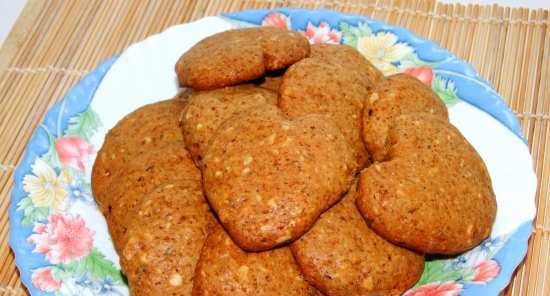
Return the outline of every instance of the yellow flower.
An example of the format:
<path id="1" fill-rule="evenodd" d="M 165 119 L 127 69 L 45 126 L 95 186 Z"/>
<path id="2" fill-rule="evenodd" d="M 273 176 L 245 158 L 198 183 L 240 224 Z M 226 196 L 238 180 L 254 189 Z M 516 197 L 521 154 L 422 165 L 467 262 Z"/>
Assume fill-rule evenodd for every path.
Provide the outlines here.
<path id="1" fill-rule="evenodd" d="M 26 175 L 23 180 L 23 190 L 28 193 L 33 203 L 37 207 L 51 207 L 58 210 L 61 204 L 67 195 L 67 192 L 63 186 L 61 179 L 57 177 L 55 172 L 46 162 L 39 158 L 38 157 L 32 167 L 32 171 L 33 175 Z"/>
<path id="2" fill-rule="evenodd" d="M 391 63 L 402 59 L 414 51 L 406 43 L 397 43 L 398 37 L 392 33 L 384 32 L 380 32 L 375 35 L 372 35 L 360 38 L 357 43 L 357 50 L 360 52 L 380 70 L 386 75 L 393 74 L 399 72 L 398 68 Z"/>

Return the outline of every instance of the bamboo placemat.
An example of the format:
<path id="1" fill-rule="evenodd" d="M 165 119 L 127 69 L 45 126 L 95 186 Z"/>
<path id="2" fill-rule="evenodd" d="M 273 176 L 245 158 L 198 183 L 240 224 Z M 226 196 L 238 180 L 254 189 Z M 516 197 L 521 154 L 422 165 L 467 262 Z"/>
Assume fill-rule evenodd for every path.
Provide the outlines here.
<path id="1" fill-rule="evenodd" d="M 532 153 L 538 178 L 537 206 L 538 212 L 525 262 L 521 265 L 505 295 L 550 295 L 550 101 L 550 51 L 549 10 L 514 9 L 496 6 L 446 5 L 429 1 L 375 0 L 369 1 L 320 0 L 284 1 L 275 0 L 189 1 L 155 0 L 116 1 L 112 0 L 30 0 L 0 53 L 0 295 L 25 295 L 7 242 L 8 230 L 8 208 L 12 186 L 13 170 L 21 159 L 26 143 L 48 109 L 75 83 L 102 60 L 122 51 L 129 45 L 172 25 L 195 20 L 204 16 L 250 8 L 296 7 L 311 8 L 327 8 L 354 14 L 360 14 L 403 26 L 428 39 L 435 41 L 461 58 L 470 62 L 481 75 L 492 83 L 517 114 Z"/>

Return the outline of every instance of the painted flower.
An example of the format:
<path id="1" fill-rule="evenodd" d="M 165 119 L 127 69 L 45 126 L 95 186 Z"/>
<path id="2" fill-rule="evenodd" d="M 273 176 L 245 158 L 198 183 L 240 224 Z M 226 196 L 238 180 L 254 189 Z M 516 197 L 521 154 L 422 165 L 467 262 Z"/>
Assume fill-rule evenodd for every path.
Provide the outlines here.
<path id="1" fill-rule="evenodd" d="M 79 137 L 75 136 L 65 136 L 67 137 L 62 137 L 55 140 L 55 146 L 61 163 L 68 166 L 74 167 L 82 171 L 85 169 L 84 164 L 86 157 L 94 153 L 94 149 L 92 145 L 88 143 Z"/>
<path id="2" fill-rule="evenodd" d="M 475 273 L 472 282 L 479 283 L 486 283 L 490 281 L 496 277 L 499 273 L 500 271 L 500 267 L 498 263 L 494 260 L 484 260 L 475 266 Z"/>
<path id="3" fill-rule="evenodd" d="M 433 76 L 433 72 L 432 68 L 422 66 L 424 67 L 419 67 L 409 68 L 405 69 L 404 72 L 412 76 L 413 76 L 431 88 Z"/>
<path id="4" fill-rule="evenodd" d="M 55 171 L 45 161 L 38 157 L 32 167 L 32 174 L 26 175 L 23 179 L 23 190 L 28 193 L 33 203 L 37 207 L 50 207 L 55 209 L 59 209 L 67 194 L 61 179 L 57 176 Z"/>
<path id="5" fill-rule="evenodd" d="M 277 12 L 271 12 L 263 19 L 261 24 L 262 26 L 273 27 L 288 29 L 290 29 L 291 25 L 290 18 L 284 14 Z"/>
<path id="6" fill-rule="evenodd" d="M 90 203 L 95 201 L 94 200 L 90 192 L 89 188 L 85 186 L 80 182 L 75 181 L 71 181 L 73 182 L 68 183 L 66 189 L 67 189 L 69 198 L 73 200 L 79 200 Z"/>
<path id="7" fill-rule="evenodd" d="M 342 33 L 334 29 L 331 29 L 329 24 L 325 22 L 321 22 L 318 27 L 315 26 L 309 21 L 305 32 L 302 32 L 304 36 L 308 39 L 311 44 L 339 44 L 342 37 Z"/>
<path id="8" fill-rule="evenodd" d="M 118 284 L 109 277 L 105 277 L 99 284 L 99 289 L 98 293 L 101 295 L 123 295 L 122 290 Z"/>
<path id="9" fill-rule="evenodd" d="M 386 75 L 397 73 L 399 69 L 391 62 L 397 62 L 413 52 L 413 49 L 405 43 L 398 42 L 398 37 L 392 33 L 386 32 L 379 32 L 379 33 L 368 36 L 361 37 L 357 42 L 357 50 L 360 52 L 370 61 Z"/>
<path id="10" fill-rule="evenodd" d="M 106 295 L 97 293 L 97 288 L 94 286 L 97 285 L 85 277 L 81 278 L 70 277 L 63 282 L 63 286 L 58 292 L 59 295 L 68 296 L 85 296 Z"/>
<path id="11" fill-rule="evenodd" d="M 465 252 L 462 256 L 466 257 L 466 261 L 465 265 L 474 268 L 479 264 L 484 261 L 492 258 L 502 247 L 507 239 L 507 236 L 500 237 L 488 238 L 475 248 L 466 253 Z"/>
<path id="12" fill-rule="evenodd" d="M 79 216 L 75 217 L 62 213 L 56 213 L 49 215 L 49 224 L 36 223 L 34 229 L 34 233 L 28 237 L 28 242 L 35 244 L 36 246 L 33 252 L 41 253 L 45 255 L 46 259 L 53 264 L 66 263 L 83 258 L 91 251 L 93 243 L 92 231 L 87 228 L 83 219 Z"/>
<path id="13" fill-rule="evenodd" d="M 39 289 L 46 292 L 54 292 L 60 289 L 62 284 L 60 280 L 54 278 L 52 268 L 48 267 L 44 268 L 41 268 L 34 271 L 31 277 L 31 280 L 34 286 Z"/>
<path id="14" fill-rule="evenodd" d="M 410 290 L 406 292 L 403 296 L 459 296 L 462 289 L 462 285 L 452 281 L 442 283 L 430 283 Z"/>

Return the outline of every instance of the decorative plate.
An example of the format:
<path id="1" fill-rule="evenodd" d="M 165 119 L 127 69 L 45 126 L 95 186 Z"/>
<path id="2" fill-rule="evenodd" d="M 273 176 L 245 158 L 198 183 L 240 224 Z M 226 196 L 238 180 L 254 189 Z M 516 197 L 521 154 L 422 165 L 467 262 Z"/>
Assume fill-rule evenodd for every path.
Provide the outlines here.
<path id="1" fill-rule="evenodd" d="M 182 53 L 202 38 L 227 29 L 249 26 L 277 26 L 299 31 L 312 43 L 343 43 L 355 47 L 386 74 L 405 72 L 415 76 L 434 90 L 448 106 L 451 121 L 477 149 L 489 169 L 498 203 L 498 212 L 491 236 L 476 248 L 459 256 L 446 258 L 429 258 L 420 281 L 404 295 L 496 295 L 506 287 L 514 271 L 525 255 L 535 213 L 536 180 L 529 152 L 515 116 L 489 84 L 477 75 L 473 68 L 432 42 L 421 38 L 404 29 L 360 16 L 350 16 L 326 10 L 279 9 L 275 10 L 250 10 L 218 17 L 208 17 L 192 23 L 176 26 L 133 45 L 119 56 L 106 60 L 70 90 L 66 97 L 50 110 L 28 144 L 25 154 L 15 173 L 15 182 L 10 209 L 10 241 L 23 282 L 33 295 L 129 295 L 104 219 L 96 207 L 90 188 L 90 173 L 96 153 L 107 131 L 126 114 L 142 105 L 174 96 L 178 90 L 174 68 L 175 62 Z"/>

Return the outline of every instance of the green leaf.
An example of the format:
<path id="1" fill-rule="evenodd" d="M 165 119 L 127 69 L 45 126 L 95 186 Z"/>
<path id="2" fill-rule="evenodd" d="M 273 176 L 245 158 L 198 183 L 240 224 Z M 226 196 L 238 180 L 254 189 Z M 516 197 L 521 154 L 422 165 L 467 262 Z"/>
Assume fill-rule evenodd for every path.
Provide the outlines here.
<path id="1" fill-rule="evenodd" d="M 448 260 L 437 260 L 433 261 L 426 261 L 423 273 L 420 279 L 414 287 L 418 287 L 432 282 L 439 282 L 456 281 L 463 278 L 463 274 L 462 270 L 456 270 L 452 268 L 448 267 Z"/>
<path id="2" fill-rule="evenodd" d="M 87 110 L 69 119 L 69 124 L 64 133 L 64 135 L 69 136 L 77 136 L 84 139 L 89 140 L 96 131 L 101 124 L 98 115 L 89 107 Z"/>
<path id="3" fill-rule="evenodd" d="M 446 80 L 437 76 L 435 76 L 432 83 L 432 88 L 439 96 L 446 105 L 453 105 L 460 102 L 460 98 L 456 95 L 456 88 L 453 82 L 449 80 L 449 81 Z"/>
<path id="4" fill-rule="evenodd" d="M 60 165 L 60 161 L 55 147 L 55 139 L 53 135 L 49 132 L 45 126 L 40 126 L 46 131 L 49 141 L 49 147 L 47 152 L 43 155 L 42 154 L 42 159 L 47 163 L 54 168 L 58 168 L 62 165 Z"/>
<path id="5" fill-rule="evenodd" d="M 357 27 L 351 26 L 343 21 L 339 26 L 342 33 L 343 39 L 343 43 L 353 47 L 357 47 L 357 41 L 363 37 L 372 35 L 372 31 L 369 25 L 365 23 L 359 23 Z"/>
<path id="6" fill-rule="evenodd" d="M 29 225 L 34 223 L 37 222 L 46 220 L 49 214 L 50 210 L 50 208 L 46 207 L 34 207 L 34 205 L 24 209 L 24 217 L 22 221 L 23 226 L 24 225 Z"/>
<path id="7" fill-rule="evenodd" d="M 80 276 L 86 275 L 92 279 L 101 279 L 109 277 L 115 281 L 123 282 L 123 278 L 121 272 L 114 266 L 112 262 L 106 259 L 104 255 L 95 248 L 93 248 L 87 256 L 83 259 L 66 264 L 63 265 L 63 269 L 65 272 Z"/>
<path id="8" fill-rule="evenodd" d="M 365 23 L 359 23 L 357 28 L 359 37 L 368 36 L 372 35 L 372 31 L 369 25 Z"/>
<path id="9" fill-rule="evenodd" d="M 25 210 L 30 207 L 34 207 L 33 203 L 31 198 L 27 196 L 28 197 L 23 198 L 17 205 L 17 210 Z"/>

